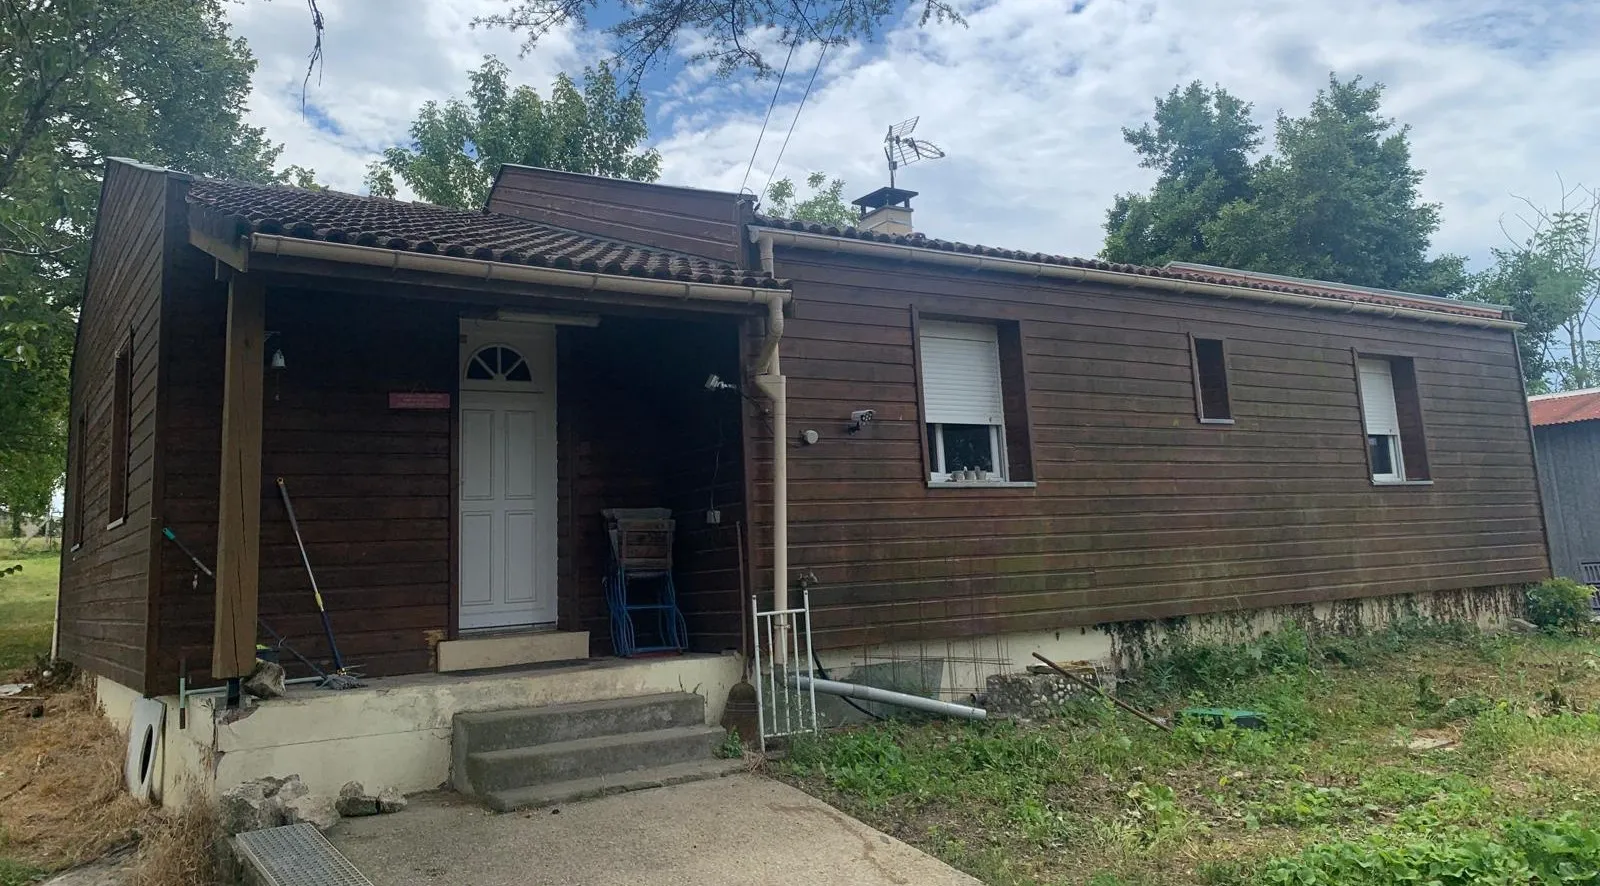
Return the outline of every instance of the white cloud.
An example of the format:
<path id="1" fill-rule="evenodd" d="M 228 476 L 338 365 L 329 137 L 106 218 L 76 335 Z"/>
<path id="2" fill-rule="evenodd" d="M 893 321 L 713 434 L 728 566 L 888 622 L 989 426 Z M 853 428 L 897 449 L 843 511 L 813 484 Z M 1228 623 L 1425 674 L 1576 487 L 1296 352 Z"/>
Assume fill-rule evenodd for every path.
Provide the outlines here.
<path id="1" fill-rule="evenodd" d="M 814 168 L 845 176 L 856 193 L 887 183 L 878 146 L 886 124 L 920 114 L 919 134 L 946 149 L 950 157 L 902 172 L 901 185 L 920 191 L 917 226 L 932 235 L 1045 251 L 1087 254 L 1099 249 L 1103 214 L 1117 192 L 1147 188 L 1153 173 L 1139 168 L 1119 129 L 1147 120 L 1154 96 L 1193 79 L 1222 84 L 1253 104 L 1268 133 L 1276 110 L 1300 115 L 1331 70 L 1387 83 L 1386 113 L 1411 126 L 1415 163 L 1428 171 L 1423 196 L 1443 204 L 1444 223 L 1434 247 L 1482 258 L 1498 238 L 1497 217 L 1514 207 L 1511 192 L 1553 195 L 1557 170 L 1569 178 L 1600 179 L 1590 146 L 1600 140 L 1600 108 L 1592 101 L 1600 82 L 1593 55 L 1600 46 L 1600 9 L 1579 1 L 1532 11 L 1516 0 L 1417 0 L 1405 3 L 1359 0 L 1330 4 L 1277 0 L 1208 0 L 1204 2 L 1091 0 L 1075 15 L 1060 0 L 995 0 L 968 14 L 970 28 L 903 25 L 888 35 L 884 51 L 840 71 L 829 65 L 807 104 L 778 174 L 796 176 Z M 665 177 L 679 183 L 737 189 L 761 118 L 748 110 L 710 125 L 692 118 L 675 126 L 662 140 Z M 780 103 L 756 164 L 753 189 L 765 179 L 794 109 L 793 99 Z M 701 108 L 714 108 L 722 97 L 702 91 Z"/>
<path id="2" fill-rule="evenodd" d="M 1600 183 L 1591 145 L 1600 143 L 1600 64 L 1600 5 L 1580 0 L 1346 0 L 1340 3 L 1263 0 L 1090 0 L 1075 14 L 1064 0 L 973 0 L 967 28 L 900 22 L 876 46 L 829 52 L 777 174 L 795 176 L 818 169 L 846 178 L 854 196 L 887 182 L 879 144 L 886 125 L 920 114 L 919 135 L 944 147 L 950 157 L 910 168 L 900 183 L 918 191 L 918 227 L 933 235 L 1036 250 L 1088 254 L 1099 249 L 1103 214 L 1115 193 L 1147 187 L 1152 174 L 1138 167 L 1119 130 L 1148 118 L 1154 96 L 1193 79 L 1220 83 L 1250 102 L 1268 129 L 1277 110 L 1300 114 L 1331 70 L 1387 83 L 1386 112 L 1411 126 L 1415 163 L 1426 170 L 1425 197 L 1443 204 L 1444 224 L 1434 246 L 1482 258 L 1498 238 L 1497 218 L 1516 207 L 1510 193 L 1554 199 L 1555 174 Z M 421 102 L 464 92 L 467 71 L 487 51 L 511 62 L 519 79 L 543 87 L 557 70 L 581 67 L 600 43 L 595 35 L 563 33 L 547 40 L 534 57 L 516 62 L 517 36 L 467 28 L 472 15 L 505 7 L 504 0 L 355 0 L 322 4 L 329 17 L 326 71 L 308 97 L 338 127 L 335 134 L 301 119 L 298 93 L 310 34 L 303 5 L 281 1 L 235 6 L 234 22 L 262 60 L 252 118 L 287 146 L 283 160 L 315 167 L 322 178 L 344 189 L 358 189 L 366 159 L 401 139 Z M 666 182 L 732 190 L 740 186 L 773 84 L 744 78 L 718 80 L 690 67 L 652 93 Z M 747 187 L 755 191 L 766 181 L 816 56 L 804 49 L 796 54 Z"/>
<path id="3" fill-rule="evenodd" d="M 513 82 L 532 84 L 543 93 L 559 71 L 579 68 L 597 56 L 595 40 L 567 29 L 543 37 L 536 52 L 519 60 L 520 37 L 507 32 L 470 28 L 473 17 L 505 9 L 498 0 L 345 0 L 321 3 L 326 25 L 322 67 L 303 90 L 308 112 L 302 113 L 302 88 L 314 35 L 305 5 L 280 0 L 237 4 L 229 7 L 234 32 L 248 41 L 259 65 L 253 80 L 250 122 L 267 127 L 268 137 L 286 146 L 279 162 L 315 168 L 319 180 L 341 190 L 361 192 L 365 166 L 385 148 L 406 141 L 409 125 L 424 102 L 463 95 L 468 85 L 467 71 L 478 67 L 484 54 L 496 54 L 511 67 Z"/>

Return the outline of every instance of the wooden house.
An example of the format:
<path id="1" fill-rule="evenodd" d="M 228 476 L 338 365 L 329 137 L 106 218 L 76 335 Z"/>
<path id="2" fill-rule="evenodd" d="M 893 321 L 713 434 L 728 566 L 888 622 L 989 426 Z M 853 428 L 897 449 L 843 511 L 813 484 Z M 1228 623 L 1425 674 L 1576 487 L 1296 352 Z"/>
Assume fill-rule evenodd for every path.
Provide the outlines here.
<path id="1" fill-rule="evenodd" d="M 676 522 L 673 572 L 691 663 L 720 671 L 701 685 L 712 720 L 747 648 L 748 594 L 793 605 L 808 592 L 817 650 L 834 667 L 930 645 L 978 663 L 970 645 L 995 637 L 994 670 L 1113 623 L 1499 590 L 1547 577 L 1550 568 L 1512 316 L 1500 307 L 1200 266 L 1136 267 L 943 241 L 913 230 L 909 192 L 884 190 L 863 199 L 861 224 L 844 230 L 766 217 L 740 195 L 506 166 L 482 213 L 278 186 L 224 183 L 118 160 L 108 164 L 74 363 L 66 541 L 59 626 L 61 654 L 130 695 L 162 696 L 249 672 L 263 621 L 315 661 L 328 660 L 307 575 L 276 481 L 282 478 L 344 655 L 374 678 L 612 655 L 605 509 L 667 508 Z M 165 529 L 216 569 L 207 581 Z"/>

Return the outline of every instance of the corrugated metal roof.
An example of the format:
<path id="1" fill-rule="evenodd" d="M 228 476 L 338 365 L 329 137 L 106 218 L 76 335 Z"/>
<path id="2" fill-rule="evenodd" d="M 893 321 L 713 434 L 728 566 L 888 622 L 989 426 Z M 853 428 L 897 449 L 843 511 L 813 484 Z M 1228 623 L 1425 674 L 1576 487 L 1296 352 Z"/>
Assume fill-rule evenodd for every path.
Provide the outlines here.
<path id="1" fill-rule="evenodd" d="M 1530 422 L 1535 426 L 1555 425 L 1600 419 L 1600 387 L 1529 397 Z"/>

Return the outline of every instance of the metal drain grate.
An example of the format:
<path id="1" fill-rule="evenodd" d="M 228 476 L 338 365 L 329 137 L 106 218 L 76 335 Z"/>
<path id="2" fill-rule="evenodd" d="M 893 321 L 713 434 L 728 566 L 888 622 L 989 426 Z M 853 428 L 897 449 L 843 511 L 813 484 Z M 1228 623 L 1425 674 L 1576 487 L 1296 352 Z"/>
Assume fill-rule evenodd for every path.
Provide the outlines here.
<path id="1" fill-rule="evenodd" d="M 235 837 L 235 843 L 242 860 L 263 886 L 372 886 L 371 882 L 328 842 L 314 825 L 303 823 L 243 833 Z"/>

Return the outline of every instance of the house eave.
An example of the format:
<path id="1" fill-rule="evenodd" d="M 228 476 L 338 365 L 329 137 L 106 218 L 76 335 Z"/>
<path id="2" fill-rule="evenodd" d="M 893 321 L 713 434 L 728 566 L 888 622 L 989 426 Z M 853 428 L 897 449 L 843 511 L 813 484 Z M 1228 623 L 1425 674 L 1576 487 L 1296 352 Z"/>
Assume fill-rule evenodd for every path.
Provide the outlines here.
<path id="1" fill-rule="evenodd" d="M 700 300 L 765 305 L 774 300 L 787 305 L 793 293 L 786 289 L 625 276 L 593 272 L 526 265 L 312 240 L 282 235 L 251 233 L 245 250 L 218 249 L 219 242 L 194 242 L 199 248 L 237 268 L 248 263 L 239 259 L 244 254 L 314 259 L 398 271 L 411 271 L 490 281 L 551 286 L 571 290 L 611 292 L 653 296 L 668 300 Z"/>
<path id="2" fill-rule="evenodd" d="M 752 224 L 748 229 L 751 240 L 763 244 L 846 254 L 965 269 L 1080 282 L 1091 282 L 1147 290 L 1158 290 L 1226 299 L 1241 299 L 1292 305 L 1321 310 L 1416 320 L 1436 323 L 1508 330 L 1520 330 L 1525 324 L 1504 317 L 1480 316 L 1232 285 L 984 255 L 950 252 L 893 243 L 875 242 Z"/>

